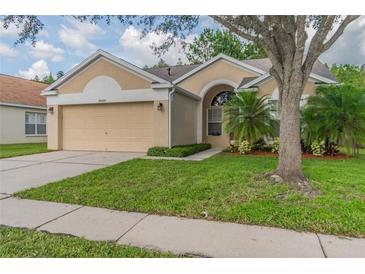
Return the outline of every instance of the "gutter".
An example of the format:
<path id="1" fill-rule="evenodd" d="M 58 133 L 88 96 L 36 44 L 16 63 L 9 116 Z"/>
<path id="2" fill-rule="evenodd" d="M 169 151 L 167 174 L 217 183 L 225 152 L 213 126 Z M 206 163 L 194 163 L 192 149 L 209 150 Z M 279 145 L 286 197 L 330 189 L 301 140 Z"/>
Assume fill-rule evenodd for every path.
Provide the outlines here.
<path id="1" fill-rule="evenodd" d="M 44 90 L 39 94 L 42 96 L 51 96 L 58 95 L 58 90 L 54 89 L 52 90 Z"/>
<path id="2" fill-rule="evenodd" d="M 12 103 L 0 102 L 0 106 L 2 106 L 16 107 L 23 108 L 36 109 L 43 110 L 47 110 L 47 107 L 45 106 L 38 106 L 30 105 L 20 104 Z"/>
<path id="3" fill-rule="evenodd" d="M 169 88 L 168 103 L 168 145 L 170 149 L 172 146 L 172 130 L 171 124 L 172 126 L 171 114 L 172 116 L 171 107 L 171 103 L 173 98 L 173 94 L 177 91 L 176 90 L 175 88 L 171 88 L 170 90 Z"/>

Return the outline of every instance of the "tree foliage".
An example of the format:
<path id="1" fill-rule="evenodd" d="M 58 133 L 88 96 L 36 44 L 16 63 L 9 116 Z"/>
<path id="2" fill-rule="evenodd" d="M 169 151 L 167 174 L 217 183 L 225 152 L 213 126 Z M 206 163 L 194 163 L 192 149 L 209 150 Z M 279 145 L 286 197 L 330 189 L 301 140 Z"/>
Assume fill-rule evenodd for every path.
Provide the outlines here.
<path id="1" fill-rule="evenodd" d="M 188 45 L 186 55 L 189 62 L 193 64 L 202 63 L 207 61 L 221 53 L 228 55 L 239 60 L 245 59 L 249 59 L 262 58 L 266 57 L 266 53 L 262 48 L 251 42 L 245 43 L 235 35 L 225 30 L 213 30 L 206 27 L 201 34 L 197 37 L 195 37 L 193 42 Z"/>
<path id="2" fill-rule="evenodd" d="M 332 142 L 337 143 L 342 142 L 354 155 L 358 153 L 358 145 L 365 142 L 365 87 L 361 88 L 346 84 L 338 86 L 321 86 L 317 88 L 317 95 L 310 97 L 307 104 L 302 111 L 302 136 L 306 146 L 316 141 L 324 141 L 327 146 Z"/>
<path id="3" fill-rule="evenodd" d="M 56 75 L 57 79 L 58 79 L 64 76 L 64 72 L 60 70 L 61 71 L 58 71 Z"/>
<path id="4" fill-rule="evenodd" d="M 164 59 L 160 58 L 159 62 L 156 64 L 152 66 L 155 68 L 162 68 L 167 67 L 170 65 L 166 63 Z"/>
<path id="5" fill-rule="evenodd" d="M 338 65 L 334 64 L 331 68 L 331 71 L 338 81 L 342 83 L 351 85 L 359 87 L 365 87 L 365 65 L 361 66 L 355 66 L 350 64 Z"/>
<path id="6" fill-rule="evenodd" d="M 228 100 L 224 105 L 223 110 L 224 108 L 225 129 L 227 133 L 234 133 L 236 138 L 239 142 L 246 140 L 251 144 L 261 138 L 271 136 L 269 137 L 274 137 L 275 120 L 271 114 L 270 107 L 265 103 L 266 97 L 257 97 L 256 92 L 239 92 Z"/>
<path id="7" fill-rule="evenodd" d="M 48 74 L 50 75 L 44 77 L 42 80 L 42 82 L 48 84 L 53 84 L 51 83 L 55 82 L 56 79 L 54 79 L 52 73 Z"/>
<path id="8" fill-rule="evenodd" d="M 50 75 L 44 76 L 41 80 L 38 75 L 34 75 L 36 76 L 31 80 L 35 81 L 40 82 L 47 84 L 51 84 L 57 80 L 55 78 L 54 80 L 52 73 L 48 74 Z"/>

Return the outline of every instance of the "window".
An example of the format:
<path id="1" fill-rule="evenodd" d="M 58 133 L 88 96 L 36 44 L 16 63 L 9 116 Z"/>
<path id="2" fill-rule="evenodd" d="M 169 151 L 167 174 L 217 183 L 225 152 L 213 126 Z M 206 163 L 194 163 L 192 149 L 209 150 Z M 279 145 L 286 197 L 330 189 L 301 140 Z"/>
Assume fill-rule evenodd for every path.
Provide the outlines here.
<path id="1" fill-rule="evenodd" d="M 207 127 L 208 131 L 208 135 L 213 136 L 221 136 L 222 134 L 222 107 L 235 93 L 231 91 L 224 91 L 219 93 L 212 99 L 211 106 L 208 110 L 208 123 Z"/>
<path id="2" fill-rule="evenodd" d="M 28 112 L 25 115 L 25 134 L 28 135 L 45 135 L 46 133 L 46 114 L 42 113 L 38 113 Z"/>
<path id="3" fill-rule="evenodd" d="M 213 107 L 215 106 L 208 108 L 208 135 L 213 136 L 220 136 L 222 133 L 222 108 L 220 107 Z"/>
<path id="4" fill-rule="evenodd" d="M 211 103 L 212 106 L 223 106 L 234 94 L 234 92 L 230 91 L 224 91 L 216 95 L 213 99 Z"/>

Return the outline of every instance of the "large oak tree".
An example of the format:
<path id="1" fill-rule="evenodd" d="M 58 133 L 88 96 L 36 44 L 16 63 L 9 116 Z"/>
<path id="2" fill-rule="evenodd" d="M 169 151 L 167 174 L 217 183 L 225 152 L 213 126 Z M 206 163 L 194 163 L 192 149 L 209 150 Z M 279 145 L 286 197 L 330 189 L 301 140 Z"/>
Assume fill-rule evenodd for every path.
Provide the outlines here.
<path id="1" fill-rule="evenodd" d="M 225 54 L 239 60 L 248 59 L 264 58 L 267 57 L 266 53 L 263 49 L 252 42 L 244 42 L 240 39 L 234 34 L 227 30 L 216 30 L 205 28 L 198 36 L 194 38 L 193 42 L 188 44 L 187 47 L 186 56 L 190 63 L 193 64 L 203 63 L 207 61 L 221 53 Z"/>
<path id="2" fill-rule="evenodd" d="M 304 189 L 310 186 L 303 174 L 301 166 L 300 125 L 299 105 L 302 94 L 315 62 L 322 53 L 331 47 L 342 34 L 347 26 L 359 16 L 336 16 L 332 15 L 316 16 L 242 16 L 214 15 L 210 17 L 236 35 L 259 45 L 265 50 L 272 63 L 270 73 L 276 81 L 279 91 L 280 125 L 280 142 L 279 161 L 275 175 L 288 182 L 294 182 Z M 144 34 L 153 31 L 157 33 L 163 33 L 166 37 L 166 41 L 161 45 L 154 45 L 155 52 L 159 54 L 164 53 L 170 46 L 183 40 L 189 32 L 197 26 L 199 21 L 199 16 L 115 16 L 114 19 L 110 16 L 76 16 L 79 21 L 89 21 L 93 23 L 104 21 L 108 24 L 112 20 L 116 20 L 123 24 L 135 24 L 143 26 Z M 37 33 L 43 28 L 43 24 L 37 16 L 5 16 L 3 22 L 4 27 L 14 24 L 22 29 L 16 42 L 21 43 L 27 40 L 35 42 Z M 308 28 L 314 29 L 314 36 L 308 41 Z"/>

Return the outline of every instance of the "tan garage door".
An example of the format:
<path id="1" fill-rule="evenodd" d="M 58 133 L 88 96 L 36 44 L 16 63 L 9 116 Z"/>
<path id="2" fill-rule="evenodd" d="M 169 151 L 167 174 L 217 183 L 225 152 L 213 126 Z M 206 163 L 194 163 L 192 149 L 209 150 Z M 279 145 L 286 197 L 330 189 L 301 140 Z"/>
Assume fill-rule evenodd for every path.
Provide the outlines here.
<path id="1" fill-rule="evenodd" d="M 140 103 L 124 103 L 108 104 L 63 106 L 63 149 L 68 150 L 85 150 L 108 151 L 145 151 L 152 146 L 152 118 L 153 102 L 144 102 Z"/>

